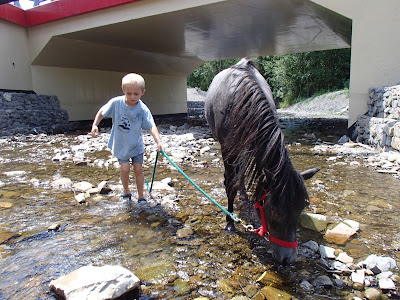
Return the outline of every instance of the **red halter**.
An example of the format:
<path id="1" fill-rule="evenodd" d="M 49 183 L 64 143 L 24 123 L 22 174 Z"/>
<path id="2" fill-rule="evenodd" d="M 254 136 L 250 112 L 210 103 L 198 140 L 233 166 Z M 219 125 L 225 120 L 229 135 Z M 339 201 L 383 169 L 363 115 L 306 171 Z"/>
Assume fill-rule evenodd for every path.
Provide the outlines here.
<path id="1" fill-rule="evenodd" d="M 298 244 L 298 241 L 292 242 L 284 241 L 277 238 L 273 236 L 269 233 L 267 223 L 265 217 L 264 211 L 263 202 L 265 199 L 267 192 L 266 190 L 265 192 L 259 201 L 255 202 L 255 209 L 260 209 L 260 214 L 262 223 L 262 227 L 259 228 L 255 230 L 255 232 L 264 237 L 266 234 L 269 240 L 269 241 L 286 248 L 297 248 Z"/>

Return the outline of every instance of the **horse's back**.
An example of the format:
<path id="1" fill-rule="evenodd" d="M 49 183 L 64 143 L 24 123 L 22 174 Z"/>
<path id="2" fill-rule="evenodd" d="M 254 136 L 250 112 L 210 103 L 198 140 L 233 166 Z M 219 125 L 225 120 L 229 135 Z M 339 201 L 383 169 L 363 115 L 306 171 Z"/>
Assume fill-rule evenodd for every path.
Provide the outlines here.
<path id="1" fill-rule="evenodd" d="M 228 100 L 232 97 L 229 97 L 229 92 L 230 82 L 228 82 L 231 75 L 230 69 L 225 69 L 216 75 L 210 85 L 206 95 L 205 106 L 205 116 L 209 126 L 214 136 L 221 142 L 224 137 L 223 130 L 226 117 L 229 113 L 229 102 Z"/>
<path id="2" fill-rule="evenodd" d="M 246 58 L 242 58 L 238 63 L 231 67 L 222 71 L 215 76 L 207 92 L 205 104 L 205 116 L 211 130 L 216 138 L 222 143 L 224 139 L 226 131 L 229 129 L 230 115 L 233 104 L 236 101 L 235 96 L 238 87 L 244 78 L 250 75 L 256 85 L 257 84 L 264 94 L 269 106 L 275 108 L 275 106 L 270 88 L 266 81 L 254 66 L 250 60 Z"/>

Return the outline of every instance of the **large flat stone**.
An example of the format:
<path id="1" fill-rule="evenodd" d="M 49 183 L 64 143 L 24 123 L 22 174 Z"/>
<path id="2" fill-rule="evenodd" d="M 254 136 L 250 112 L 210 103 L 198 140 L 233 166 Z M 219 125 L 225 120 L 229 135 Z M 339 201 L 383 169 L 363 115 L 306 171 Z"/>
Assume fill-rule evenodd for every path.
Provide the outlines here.
<path id="1" fill-rule="evenodd" d="M 114 299 L 139 287 L 140 281 L 132 272 L 120 266 L 107 265 L 98 267 L 94 266 L 85 266 L 55 280 L 51 281 L 50 285 L 50 289 L 63 298 L 70 300 L 80 300 L 82 299 L 91 300 Z"/>

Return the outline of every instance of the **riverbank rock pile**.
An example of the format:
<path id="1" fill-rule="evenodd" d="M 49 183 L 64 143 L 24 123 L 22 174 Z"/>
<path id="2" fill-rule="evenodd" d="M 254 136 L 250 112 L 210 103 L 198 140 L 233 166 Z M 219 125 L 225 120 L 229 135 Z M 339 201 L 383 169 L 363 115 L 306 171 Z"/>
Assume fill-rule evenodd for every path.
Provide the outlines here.
<path id="1" fill-rule="evenodd" d="M 370 88 L 368 102 L 368 112 L 364 115 L 359 117 L 356 124 L 357 140 L 359 142 L 372 145 L 384 150 L 395 150 L 400 151 L 400 85 L 389 87 Z"/>
<path id="2" fill-rule="evenodd" d="M 1 120 L 0 127 L 0 136 L 5 136 L 10 135 L 35 133 L 33 134 L 46 133 L 61 133 L 74 128 L 77 124 L 70 123 L 67 111 L 61 108 L 59 99 L 55 96 L 40 95 L 34 94 L 10 92 L 0 92 L 0 116 Z"/>
<path id="3" fill-rule="evenodd" d="M 354 143 L 345 139 L 347 142 L 335 144 L 320 144 L 315 146 L 312 150 L 315 155 L 327 155 L 327 160 L 337 164 L 349 164 L 353 166 L 358 166 L 363 165 L 363 166 L 375 169 L 377 172 L 382 173 L 390 174 L 397 179 L 400 179 L 400 153 L 397 151 L 391 151 L 383 152 L 373 147 L 360 143 Z"/>

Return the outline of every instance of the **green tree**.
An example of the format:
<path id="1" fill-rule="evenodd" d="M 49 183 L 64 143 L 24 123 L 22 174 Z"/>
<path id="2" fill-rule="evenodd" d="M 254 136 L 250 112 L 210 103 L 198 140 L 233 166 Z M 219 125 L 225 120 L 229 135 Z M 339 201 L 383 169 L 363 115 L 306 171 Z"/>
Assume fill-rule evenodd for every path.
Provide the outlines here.
<path id="1" fill-rule="evenodd" d="M 271 56 L 263 56 L 252 58 L 256 63 L 259 70 L 269 84 L 277 101 L 283 101 L 289 104 L 303 98 L 316 94 L 348 87 L 350 72 L 350 49 L 339 49 L 326 51 L 308 52 L 292 54 Z M 188 78 L 188 87 L 197 87 L 206 91 L 214 76 L 222 70 L 230 66 L 238 61 L 238 59 L 230 59 L 228 60 L 207 62 L 193 72 Z"/>
<path id="2" fill-rule="evenodd" d="M 207 91 L 210 84 L 215 76 L 221 71 L 225 69 L 238 62 L 240 59 L 229 59 L 225 60 L 220 60 L 216 61 L 206 62 L 201 66 L 194 71 L 187 79 L 187 85 L 190 87 L 197 87 L 204 91 Z"/>

